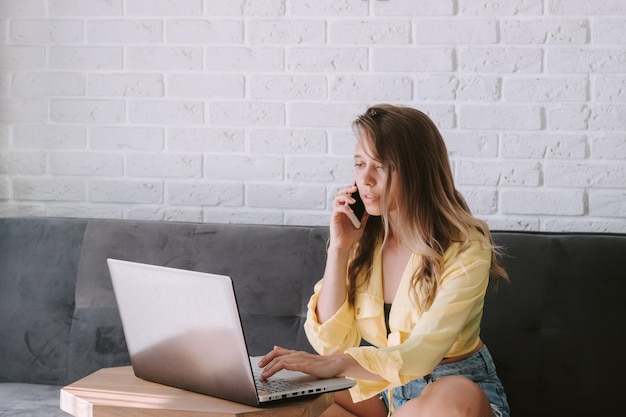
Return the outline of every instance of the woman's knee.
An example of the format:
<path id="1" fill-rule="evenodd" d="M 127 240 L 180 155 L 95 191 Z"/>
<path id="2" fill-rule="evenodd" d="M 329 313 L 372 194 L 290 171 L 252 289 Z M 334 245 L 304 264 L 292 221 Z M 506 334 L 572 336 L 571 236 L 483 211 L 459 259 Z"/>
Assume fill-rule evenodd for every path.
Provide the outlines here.
<path id="1" fill-rule="evenodd" d="M 469 379 L 459 376 L 449 376 L 436 381 L 428 385 L 419 397 L 411 400 L 397 410 L 393 417 L 402 417 L 409 416 L 413 417 L 426 416 L 433 417 L 437 416 L 456 417 L 492 417 L 493 413 L 486 395 L 478 385 Z"/>

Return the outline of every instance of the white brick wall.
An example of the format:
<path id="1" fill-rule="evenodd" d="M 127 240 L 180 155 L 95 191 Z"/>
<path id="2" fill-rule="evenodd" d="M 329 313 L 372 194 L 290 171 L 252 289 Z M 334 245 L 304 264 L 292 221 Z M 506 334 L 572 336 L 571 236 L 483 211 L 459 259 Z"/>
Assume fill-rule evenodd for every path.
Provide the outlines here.
<path id="1" fill-rule="evenodd" d="M 493 229 L 626 232 L 626 0 L 239 0 L 2 0 L 0 7 L 0 216 L 26 215 L 285 224 L 328 224 L 329 205 L 337 187 L 351 183 L 354 140 L 349 123 L 370 104 L 388 102 L 421 108 L 438 123 L 446 139 L 457 184 L 476 215 L 487 220 Z"/>

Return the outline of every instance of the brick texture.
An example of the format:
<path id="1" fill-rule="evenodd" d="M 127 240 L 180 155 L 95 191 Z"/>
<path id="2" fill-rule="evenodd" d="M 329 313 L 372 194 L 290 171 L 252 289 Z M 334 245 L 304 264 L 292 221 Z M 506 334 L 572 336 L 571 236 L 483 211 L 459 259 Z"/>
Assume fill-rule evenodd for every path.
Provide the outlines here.
<path id="1" fill-rule="evenodd" d="M 615 0 L 445 0 L 428 2 L 408 0 L 178 0 L 4 0 L 0 9 L 0 216 L 26 215 L 277 224 L 328 224 L 330 205 L 337 188 L 352 183 L 352 156 L 355 140 L 349 124 L 369 105 L 384 102 L 416 107 L 428 113 L 439 126 L 446 141 L 458 187 L 476 215 L 486 220 L 493 229 L 626 232 L 626 2 Z"/>

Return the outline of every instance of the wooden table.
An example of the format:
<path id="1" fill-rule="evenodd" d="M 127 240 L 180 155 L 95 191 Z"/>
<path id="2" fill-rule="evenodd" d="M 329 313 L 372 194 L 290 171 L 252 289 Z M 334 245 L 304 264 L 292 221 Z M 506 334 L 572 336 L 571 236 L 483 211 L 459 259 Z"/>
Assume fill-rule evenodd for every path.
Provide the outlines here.
<path id="1" fill-rule="evenodd" d="M 131 366 L 112 368 L 104 368 L 62 389 L 60 395 L 60 409 L 76 417 L 146 417 L 194 416 L 211 417 L 255 417 L 259 416 L 270 417 L 317 417 L 330 406 L 334 399 L 334 394 L 327 393 L 300 400 L 289 400 L 261 408 L 253 407 L 146 381 L 136 377 Z"/>

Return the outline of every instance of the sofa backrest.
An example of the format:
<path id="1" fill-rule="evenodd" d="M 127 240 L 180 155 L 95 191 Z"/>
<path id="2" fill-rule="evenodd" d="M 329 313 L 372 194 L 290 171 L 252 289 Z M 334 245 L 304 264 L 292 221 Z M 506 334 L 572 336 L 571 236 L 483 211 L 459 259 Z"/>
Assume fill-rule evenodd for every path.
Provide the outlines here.
<path id="1" fill-rule="evenodd" d="M 506 388 L 514 415 L 531 416 L 610 416 L 623 414 L 617 407 L 622 397 L 626 367 L 620 358 L 626 333 L 626 272 L 622 262 L 626 257 L 626 235 L 586 233 L 493 232 L 494 240 L 505 252 L 503 262 L 510 275 L 510 283 L 501 282 L 497 293 L 489 292 L 486 299 L 482 328 L 482 336 L 494 357 L 499 374 Z"/>

